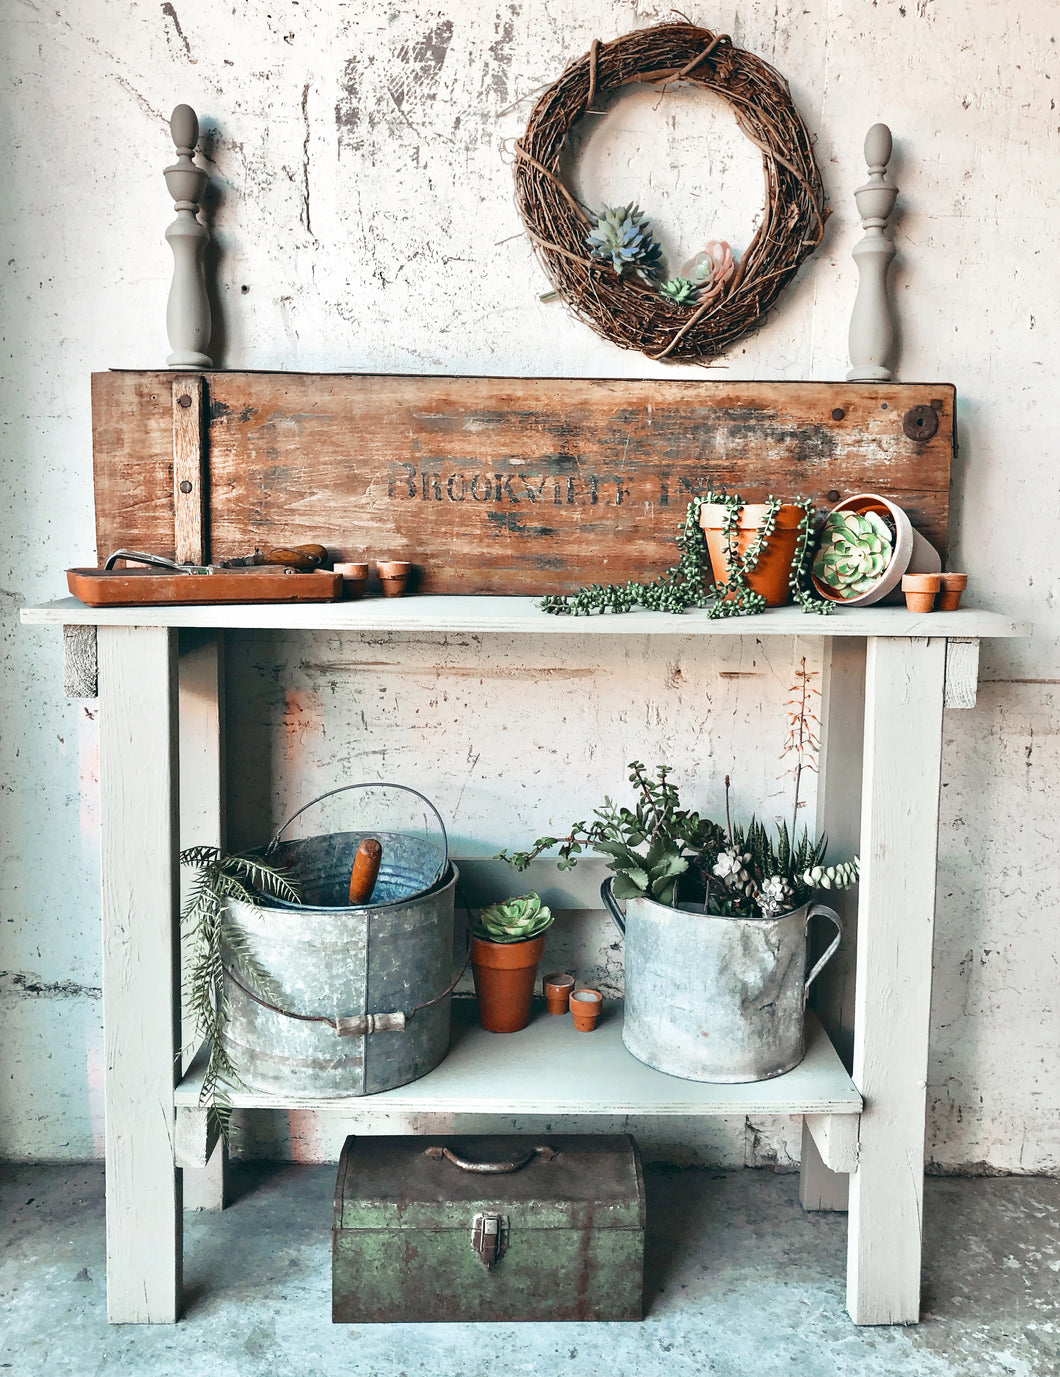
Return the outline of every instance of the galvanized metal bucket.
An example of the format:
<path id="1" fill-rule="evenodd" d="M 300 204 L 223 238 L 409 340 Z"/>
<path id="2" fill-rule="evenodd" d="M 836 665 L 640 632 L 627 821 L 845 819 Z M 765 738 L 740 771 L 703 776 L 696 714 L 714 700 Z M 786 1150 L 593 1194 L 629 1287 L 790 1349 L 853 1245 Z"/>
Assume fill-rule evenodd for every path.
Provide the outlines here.
<path id="1" fill-rule="evenodd" d="M 837 949 L 841 938 L 840 917 L 824 904 L 810 904 L 775 918 L 722 917 L 688 906 L 672 908 L 643 897 L 628 900 L 624 914 L 615 899 L 610 878 L 601 887 L 601 898 L 625 937 L 625 1007 L 622 1036 L 626 1048 L 646 1065 L 683 1079 L 715 1083 L 744 1083 L 774 1078 L 795 1067 L 805 1055 L 804 1014 L 808 988 Z M 836 925 L 837 935 L 807 976 L 807 935 L 811 918 L 820 915 Z"/>
<path id="2" fill-rule="evenodd" d="M 275 1094 L 327 1098 L 372 1094 L 414 1081 L 435 1067 L 449 1050 L 451 992 L 460 972 L 453 969 L 454 892 L 459 874 L 448 858 L 444 825 L 430 801 L 404 786 L 387 785 L 413 795 L 431 808 L 443 841 L 397 832 L 355 831 L 288 841 L 277 851 L 280 835 L 303 809 L 281 827 L 263 854 L 280 857 L 301 889 L 301 905 L 264 897 L 255 905 L 230 901 L 227 915 L 236 941 L 223 943 L 228 1013 L 222 1040 L 236 1072 L 246 1087 Z M 348 906 L 349 872 L 360 840 L 375 835 L 384 847 L 379 877 L 370 903 Z"/>

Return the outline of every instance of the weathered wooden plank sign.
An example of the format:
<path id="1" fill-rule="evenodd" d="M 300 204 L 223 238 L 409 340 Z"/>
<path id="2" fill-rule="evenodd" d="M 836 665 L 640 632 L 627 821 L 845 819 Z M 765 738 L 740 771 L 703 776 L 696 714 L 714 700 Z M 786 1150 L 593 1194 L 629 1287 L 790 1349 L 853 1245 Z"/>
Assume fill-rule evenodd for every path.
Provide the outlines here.
<path id="1" fill-rule="evenodd" d="M 248 553 L 258 545 L 318 541 L 340 560 L 409 559 L 417 568 L 417 592 L 526 595 L 570 591 L 587 582 L 656 576 L 676 560 L 674 539 L 690 497 L 714 487 L 739 492 L 751 500 L 809 494 L 822 509 L 859 491 L 879 491 L 907 509 L 915 525 L 944 552 L 947 538 L 949 471 L 954 441 L 954 388 L 945 384 L 750 383 L 653 380 L 525 379 L 208 372 L 204 374 L 205 554 L 214 561 Z M 175 554 L 173 372 L 113 372 L 93 375 L 94 457 L 98 556 L 123 547 Z"/>

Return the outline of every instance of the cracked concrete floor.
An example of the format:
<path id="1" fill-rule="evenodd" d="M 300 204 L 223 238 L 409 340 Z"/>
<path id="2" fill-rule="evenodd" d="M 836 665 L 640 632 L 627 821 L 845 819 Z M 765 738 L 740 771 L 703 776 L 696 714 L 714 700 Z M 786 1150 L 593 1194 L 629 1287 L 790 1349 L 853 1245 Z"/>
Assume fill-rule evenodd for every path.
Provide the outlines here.
<path id="1" fill-rule="evenodd" d="M 682 1371 L 726 1377 L 996 1377 L 1056 1377 L 1060 1372 L 1060 1180 L 1035 1178 L 929 1179 L 926 1184 L 923 1322 L 915 1327 L 856 1328 L 844 1311 L 845 1215 L 802 1213 L 794 1175 L 648 1167 L 647 1317 L 642 1324 L 412 1325 L 335 1326 L 330 1323 L 330 1222 L 334 1167 L 248 1166 L 234 1169 L 236 1201 L 222 1215 L 188 1214 L 185 1221 L 186 1315 L 177 1326 L 108 1326 L 105 1319 L 103 1174 L 100 1165 L 0 1167 L 0 1374 L 59 1377 L 254 1377 L 263 1376 L 468 1377 L 601 1373 L 619 1377 L 659 1377 Z"/>

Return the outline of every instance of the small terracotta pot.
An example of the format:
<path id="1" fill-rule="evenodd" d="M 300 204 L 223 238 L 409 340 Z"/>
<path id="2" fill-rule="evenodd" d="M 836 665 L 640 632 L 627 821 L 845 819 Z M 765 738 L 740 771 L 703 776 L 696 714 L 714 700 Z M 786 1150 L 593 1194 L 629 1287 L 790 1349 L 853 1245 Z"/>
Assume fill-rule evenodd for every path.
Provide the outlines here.
<path id="1" fill-rule="evenodd" d="M 940 586 L 940 574 L 907 574 L 902 576 L 902 588 L 908 610 L 919 613 L 931 612 Z"/>
<path id="2" fill-rule="evenodd" d="M 590 1032 L 595 1029 L 602 1006 L 602 995 L 598 990 L 585 988 L 574 991 L 570 998 L 570 1009 L 573 1016 L 574 1026 L 577 1031 Z"/>
<path id="3" fill-rule="evenodd" d="M 776 524 L 755 570 L 748 575 L 747 582 L 752 591 L 761 594 L 769 607 L 780 607 L 790 599 L 789 576 L 797 544 L 799 524 L 804 516 L 802 507 L 792 504 L 783 504 L 776 514 Z M 730 575 L 722 532 L 726 508 L 722 505 L 703 503 L 700 510 L 700 524 L 703 529 L 715 581 L 724 583 Z M 741 510 L 736 535 L 736 551 L 741 556 L 754 539 L 767 510 L 766 504 L 747 503 Z"/>
<path id="4" fill-rule="evenodd" d="M 549 1013 L 555 1015 L 563 1015 L 569 1011 L 570 998 L 574 985 L 574 976 L 568 973 L 554 973 L 543 976 L 543 991 Z"/>
<path id="5" fill-rule="evenodd" d="M 936 605 L 936 610 L 947 611 L 959 610 L 962 594 L 967 585 L 968 577 L 965 573 L 941 573 L 940 578 L 940 590 Z"/>
<path id="6" fill-rule="evenodd" d="M 376 564 L 384 597 L 399 597 L 404 594 L 411 567 L 410 562 L 400 561 L 387 561 Z"/>
<path id="7" fill-rule="evenodd" d="M 335 573 L 341 574 L 343 581 L 343 591 L 342 595 L 344 599 L 357 599 L 363 596 L 367 583 L 369 568 L 368 564 L 363 562 L 351 562 L 349 563 L 335 563 L 333 567 Z"/>
<path id="8" fill-rule="evenodd" d="M 528 1023 L 537 967 L 543 953 L 545 938 L 543 934 L 527 941 L 508 943 L 497 943 L 473 936 L 471 940 L 471 959 L 481 1027 L 492 1032 L 506 1033 L 519 1031 Z"/>

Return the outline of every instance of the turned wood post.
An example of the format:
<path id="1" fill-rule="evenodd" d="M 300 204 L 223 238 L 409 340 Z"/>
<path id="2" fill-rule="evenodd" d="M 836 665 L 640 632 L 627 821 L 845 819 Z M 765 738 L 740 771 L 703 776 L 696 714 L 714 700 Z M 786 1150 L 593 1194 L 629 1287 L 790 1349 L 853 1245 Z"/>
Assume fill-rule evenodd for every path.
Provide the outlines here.
<path id="1" fill-rule="evenodd" d="M 864 151 L 869 173 L 868 181 L 854 192 L 865 235 L 852 251 L 859 273 L 859 284 L 850 322 L 848 347 L 851 367 L 846 376 L 848 381 L 891 381 L 895 331 L 892 309 L 887 290 L 888 269 L 895 254 L 894 244 L 885 236 L 884 230 L 899 190 L 883 180 L 892 150 L 892 136 L 886 124 L 878 123 L 871 127 L 866 137 Z"/>
<path id="2" fill-rule="evenodd" d="M 172 351 L 166 360 L 168 367 L 196 369 L 212 367 L 212 359 L 205 353 L 210 341 L 212 325 L 210 308 L 203 274 L 202 253 L 209 236 L 206 228 L 196 217 L 207 182 L 207 173 L 195 165 L 193 158 L 199 130 L 197 115 L 189 105 L 181 104 L 173 110 L 169 126 L 177 152 L 177 162 L 164 170 L 167 187 L 174 201 L 177 217 L 164 233 L 174 254 L 174 271 L 167 309 L 167 334 Z"/>

